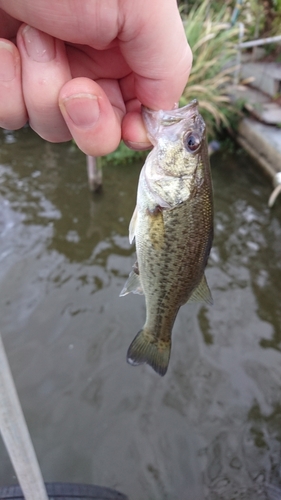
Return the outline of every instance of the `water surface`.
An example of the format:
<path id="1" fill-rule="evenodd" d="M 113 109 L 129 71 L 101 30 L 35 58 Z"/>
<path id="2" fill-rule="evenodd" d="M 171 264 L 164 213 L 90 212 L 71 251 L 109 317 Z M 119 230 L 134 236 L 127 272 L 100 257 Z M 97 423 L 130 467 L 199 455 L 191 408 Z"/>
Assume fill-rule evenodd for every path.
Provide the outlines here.
<path id="1" fill-rule="evenodd" d="M 214 305 L 192 304 L 181 308 L 174 327 L 172 357 L 167 375 L 162 379 L 147 366 L 131 367 L 125 361 L 126 351 L 132 339 L 143 324 L 145 316 L 144 299 L 139 296 L 118 297 L 134 260 L 134 249 L 128 243 L 128 225 L 134 206 L 139 166 L 107 167 L 104 171 L 104 191 L 92 198 L 88 190 L 84 156 L 70 144 L 52 145 L 45 143 L 28 129 L 14 133 L 0 132 L 0 327 L 22 404 L 45 480 L 83 482 L 113 487 L 127 494 L 131 500 L 215 500 L 219 499 L 274 500 L 281 497 L 281 258 L 281 201 L 271 210 L 266 207 L 272 185 L 242 153 L 213 155 L 212 166 L 215 195 L 215 239 L 207 271 L 207 278 L 214 297 Z M 0 440 L 0 485 L 14 484 L 16 480 L 2 442 Z"/>

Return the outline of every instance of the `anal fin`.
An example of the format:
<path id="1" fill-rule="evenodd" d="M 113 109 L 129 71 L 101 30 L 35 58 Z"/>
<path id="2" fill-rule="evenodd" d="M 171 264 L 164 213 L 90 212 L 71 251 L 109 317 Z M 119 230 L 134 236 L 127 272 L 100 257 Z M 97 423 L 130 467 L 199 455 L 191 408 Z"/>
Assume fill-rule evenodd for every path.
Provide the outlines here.
<path id="1" fill-rule="evenodd" d="M 203 301 L 212 306 L 213 302 L 213 301 L 210 289 L 209 288 L 205 275 L 203 275 L 203 276 L 200 283 L 199 284 L 193 292 L 191 296 L 188 300 L 188 302 L 194 302 Z"/>
<path id="2" fill-rule="evenodd" d="M 137 294 L 143 295 L 144 294 L 141 283 L 140 278 L 138 272 L 138 270 L 137 261 L 134 266 L 132 271 L 131 271 L 127 280 L 119 296 L 124 296 L 131 292 Z"/>

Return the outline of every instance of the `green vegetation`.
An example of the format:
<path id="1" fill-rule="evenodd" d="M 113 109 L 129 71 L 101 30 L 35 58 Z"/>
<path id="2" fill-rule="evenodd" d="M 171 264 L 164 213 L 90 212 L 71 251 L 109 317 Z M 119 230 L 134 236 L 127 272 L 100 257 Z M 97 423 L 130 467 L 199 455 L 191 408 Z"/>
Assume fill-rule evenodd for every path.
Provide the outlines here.
<path id="1" fill-rule="evenodd" d="M 230 128 L 234 123 L 238 114 L 237 109 L 232 106 L 228 93 L 229 87 L 233 81 L 234 65 L 229 66 L 229 61 L 234 59 L 236 52 L 234 46 L 238 39 L 238 31 L 236 27 L 229 27 L 231 12 L 227 6 L 227 2 L 220 2 L 220 9 L 217 1 L 215 7 L 211 7 L 208 0 L 201 2 L 192 2 L 193 6 L 189 12 L 188 16 L 184 14 L 186 5 L 180 7 L 184 23 L 187 38 L 193 51 L 193 68 L 187 85 L 180 102 L 181 107 L 195 98 L 199 99 L 200 111 L 206 121 L 209 139 L 215 137 L 223 127 Z M 133 162 L 143 160 L 145 153 L 132 151 L 122 143 L 116 151 L 105 157 L 105 162 L 116 164 L 124 162 Z"/>
<path id="2" fill-rule="evenodd" d="M 122 141 L 117 149 L 117 150 L 109 154 L 105 157 L 105 161 L 106 163 L 110 163 L 114 165 L 119 165 L 123 163 L 137 163 L 144 160 L 145 156 L 146 156 L 147 152 L 143 151 L 137 151 L 129 149 Z"/>
<path id="3" fill-rule="evenodd" d="M 239 13 L 238 21 L 243 23 L 247 29 L 247 38 L 251 40 L 252 39 L 258 38 L 261 36 L 271 36 L 268 32 L 271 21 L 270 19 L 271 15 L 269 5 L 267 2 L 259 0 L 245 0 L 242 4 L 240 14 Z"/>
<path id="4" fill-rule="evenodd" d="M 250 39 L 260 37 L 272 36 L 281 33 L 280 25 L 281 19 L 281 0 L 209 0 L 207 3 L 207 10 L 212 6 L 213 11 L 218 13 L 224 8 L 228 8 L 232 15 L 235 7 L 238 7 L 238 15 L 235 20 L 238 22 L 243 22 L 247 29 L 247 34 Z M 185 15 L 189 15 L 190 11 L 195 7 L 199 6 L 201 2 L 197 0 L 180 0 L 178 3 L 179 7 Z"/>
<path id="5" fill-rule="evenodd" d="M 238 28 L 230 26 L 230 20 L 231 12 L 225 3 L 220 10 L 215 10 L 208 0 L 204 0 L 190 10 L 188 15 L 184 17 L 184 24 L 187 38 L 193 53 L 193 65 L 190 77 L 181 100 L 181 105 L 187 104 L 191 99 L 198 98 L 201 112 L 206 122 L 209 137 L 215 137 L 224 126 L 229 129 L 234 122 L 238 113 L 237 108 L 232 105 L 229 95 L 234 78 L 236 55 L 235 45 L 238 41 Z"/>
<path id="6" fill-rule="evenodd" d="M 227 7 L 231 9 L 232 11 L 235 6 L 236 2 L 236 0 L 209 0 L 207 3 L 207 7 L 208 9 L 212 5 L 212 9 L 216 12 L 220 12 L 221 8 Z M 191 10 L 195 7 L 197 7 L 202 3 L 198 0 L 181 0 L 177 2 L 180 9 L 180 10 L 186 14 L 189 14 Z"/>
<path id="7" fill-rule="evenodd" d="M 183 19 L 186 35 L 193 52 L 193 66 L 189 80 L 180 102 L 181 107 L 195 98 L 199 100 L 200 110 L 206 122 L 209 138 L 213 138 L 219 135 L 225 129 L 229 130 L 234 129 L 241 115 L 243 102 L 236 102 L 235 106 L 231 103 L 230 95 L 236 69 L 236 46 L 238 39 L 239 22 L 243 22 L 245 29 L 244 40 L 281 34 L 281 0 L 183 0 L 178 2 L 180 11 Z M 141 153 L 130 150 L 122 143 L 116 151 L 107 156 L 105 160 L 116 164 L 123 162 L 133 162 L 143 160 L 145 153 Z M 240 4 L 234 26 L 231 26 L 231 20 L 235 7 Z M 267 51 L 271 48 L 266 46 Z"/>

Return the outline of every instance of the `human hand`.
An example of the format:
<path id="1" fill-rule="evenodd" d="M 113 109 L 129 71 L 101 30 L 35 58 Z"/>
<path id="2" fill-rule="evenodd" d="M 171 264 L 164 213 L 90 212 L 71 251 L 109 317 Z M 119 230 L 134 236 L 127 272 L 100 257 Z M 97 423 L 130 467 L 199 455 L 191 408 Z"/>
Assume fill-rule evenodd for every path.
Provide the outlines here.
<path id="1" fill-rule="evenodd" d="M 149 144 L 140 113 L 140 103 L 152 109 L 171 109 L 180 97 L 189 75 L 192 61 L 191 51 L 187 43 L 175 0 L 82 0 L 0 0 L 0 73 L 0 126 L 11 130 L 21 128 L 28 119 L 31 127 L 43 138 L 52 142 L 62 142 L 74 138 L 81 150 L 92 156 L 104 155 L 116 149 L 121 138 L 133 149 L 146 149 Z"/>

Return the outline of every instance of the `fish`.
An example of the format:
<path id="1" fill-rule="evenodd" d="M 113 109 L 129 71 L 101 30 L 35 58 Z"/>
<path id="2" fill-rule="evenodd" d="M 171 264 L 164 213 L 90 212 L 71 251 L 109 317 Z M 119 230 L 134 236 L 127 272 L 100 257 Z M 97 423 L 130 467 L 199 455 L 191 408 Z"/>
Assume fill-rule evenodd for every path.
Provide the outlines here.
<path id="1" fill-rule="evenodd" d="M 135 240 L 137 260 L 119 296 L 124 296 L 131 292 L 144 295 L 146 306 L 146 322 L 130 345 L 127 354 L 127 362 L 132 365 L 149 364 L 161 377 L 166 374 L 170 358 L 172 329 L 180 307 L 188 302 L 205 301 L 208 305 L 213 303 L 211 292 L 204 274 L 213 241 L 213 202 L 212 183 L 205 123 L 198 109 L 198 101 L 194 100 L 183 107 L 167 111 L 163 110 L 155 111 L 142 106 L 142 115 L 149 139 L 154 147 L 147 157 L 139 177 L 136 206 L 129 227 L 129 239 L 131 244 Z"/>

